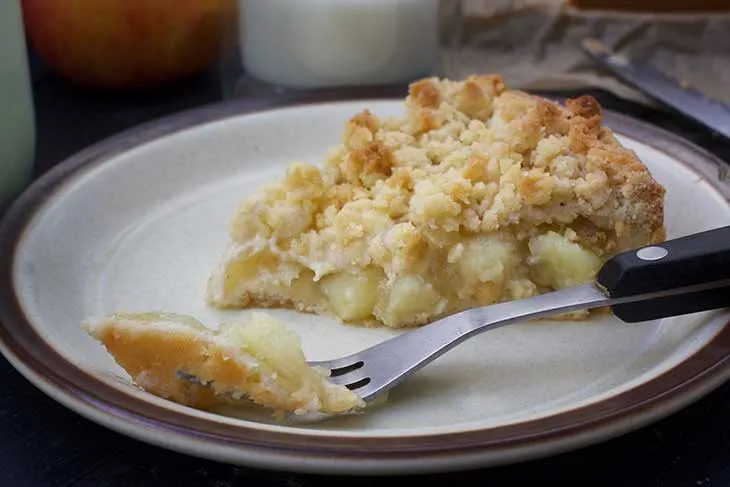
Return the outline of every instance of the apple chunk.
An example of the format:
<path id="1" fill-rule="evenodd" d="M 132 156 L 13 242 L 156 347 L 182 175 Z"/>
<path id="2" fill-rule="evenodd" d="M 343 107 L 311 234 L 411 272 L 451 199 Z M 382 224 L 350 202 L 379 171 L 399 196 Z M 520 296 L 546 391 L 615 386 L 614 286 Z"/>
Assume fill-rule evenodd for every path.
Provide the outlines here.
<path id="1" fill-rule="evenodd" d="M 334 312 L 344 320 L 348 321 L 365 319 L 372 315 L 376 303 L 378 299 L 378 288 L 380 283 L 384 278 L 383 272 L 378 269 L 368 269 L 359 274 L 335 274 L 328 276 L 321 281 L 321 287 Z"/>
<path id="2" fill-rule="evenodd" d="M 377 310 L 378 316 L 386 325 L 391 326 L 395 323 L 419 321 L 422 315 L 432 315 L 441 313 L 445 309 L 446 302 L 439 294 L 430 283 L 425 282 L 417 276 L 405 275 L 396 278 L 392 284 L 389 295 L 378 303 Z"/>
<path id="3" fill-rule="evenodd" d="M 532 238 L 529 243 L 531 267 L 530 274 L 532 278 L 537 284 L 555 289 L 560 289 L 578 285 L 594 280 L 601 265 L 601 260 L 593 253 L 585 249 L 575 242 L 570 241 L 567 237 L 551 231 L 545 234 Z"/>

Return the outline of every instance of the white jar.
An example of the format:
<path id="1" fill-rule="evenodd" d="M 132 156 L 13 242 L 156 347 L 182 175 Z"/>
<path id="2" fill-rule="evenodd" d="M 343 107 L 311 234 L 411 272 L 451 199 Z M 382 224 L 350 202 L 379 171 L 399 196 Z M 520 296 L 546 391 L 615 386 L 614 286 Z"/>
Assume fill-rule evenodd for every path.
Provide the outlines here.
<path id="1" fill-rule="evenodd" d="M 27 185 L 31 180 L 34 156 L 35 132 L 34 118 L 26 48 L 19 0 L 4 0 L 0 5 L 0 213 L 7 207 Z"/>
<path id="2" fill-rule="evenodd" d="M 239 43 L 243 67 L 249 76 L 273 85 L 298 88 L 375 85 L 405 82 L 434 73 L 438 67 L 440 52 L 439 4 L 445 0 L 239 0 Z"/>

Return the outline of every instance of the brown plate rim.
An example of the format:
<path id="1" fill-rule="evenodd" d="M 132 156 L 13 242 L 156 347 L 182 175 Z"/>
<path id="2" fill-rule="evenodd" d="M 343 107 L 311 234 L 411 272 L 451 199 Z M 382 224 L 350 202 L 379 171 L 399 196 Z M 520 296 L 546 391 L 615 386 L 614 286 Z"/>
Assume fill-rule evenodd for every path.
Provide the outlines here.
<path id="1" fill-rule="evenodd" d="M 28 225 L 54 194 L 73 178 L 121 153 L 159 138 L 211 122 L 297 105 L 369 99 L 391 99 L 400 97 L 400 92 L 364 91 L 346 94 L 333 92 L 304 97 L 284 97 L 268 100 L 242 100 L 220 103 L 187 111 L 144 124 L 93 145 L 62 162 L 32 184 L 6 213 L 0 227 L 0 350 L 17 369 L 36 386 L 60 402 L 90 419 L 123 433 L 158 445 L 203 457 L 259 467 L 311 472 L 374 474 L 432 472 L 508 463 L 557 453 L 605 440 L 657 420 L 691 403 L 730 379 L 730 326 L 725 326 L 700 350 L 668 371 L 632 389 L 597 402 L 554 415 L 518 423 L 471 431 L 397 437 L 337 437 L 256 429 L 244 425 L 233 427 L 178 410 L 168 409 L 128 394 L 105 383 L 62 357 L 39 335 L 23 312 L 13 287 L 13 265 L 15 252 Z M 615 112 L 605 111 L 606 124 L 665 152 L 670 149 L 728 199 L 730 191 L 716 176 L 723 163 L 717 157 L 670 132 Z"/>

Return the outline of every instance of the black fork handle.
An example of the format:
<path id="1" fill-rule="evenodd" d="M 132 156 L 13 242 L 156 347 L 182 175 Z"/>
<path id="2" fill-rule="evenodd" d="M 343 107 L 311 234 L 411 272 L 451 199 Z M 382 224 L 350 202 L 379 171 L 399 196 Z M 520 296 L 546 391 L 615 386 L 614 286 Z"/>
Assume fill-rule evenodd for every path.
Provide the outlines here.
<path id="1" fill-rule="evenodd" d="M 598 273 L 598 283 L 604 287 L 612 298 L 625 297 L 646 293 L 714 282 L 730 278 L 730 225 L 715 229 L 667 241 L 660 244 L 645 247 L 620 254 L 607 261 Z M 617 317 L 627 322 L 637 322 L 721 308 L 730 306 L 730 286 L 715 289 L 613 306 L 612 310 Z"/>

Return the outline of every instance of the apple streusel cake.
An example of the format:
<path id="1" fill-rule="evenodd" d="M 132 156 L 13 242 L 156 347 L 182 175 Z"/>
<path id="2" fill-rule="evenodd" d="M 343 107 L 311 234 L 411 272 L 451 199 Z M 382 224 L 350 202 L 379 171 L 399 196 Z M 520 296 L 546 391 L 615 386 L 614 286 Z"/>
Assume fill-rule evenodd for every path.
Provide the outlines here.
<path id="1" fill-rule="evenodd" d="M 590 281 L 604 261 L 615 253 L 664 240 L 663 207 L 664 191 L 633 152 L 621 146 L 610 130 L 602 126 L 601 108 L 595 99 L 585 96 L 560 104 L 506 88 L 499 76 L 473 76 L 461 82 L 428 78 L 411 84 L 402 118 L 381 119 L 367 110 L 354 116 L 346 125 L 343 140 L 322 166 L 292 164 L 283 179 L 261 189 L 241 203 L 230 228 L 230 245 L 208 284 L 207 301 L 218 307 L 284 306 L 338 317 L 347 322 L 380 323 L 393 327 L 414 326 L 465 308 L 521 298 Z"/>

